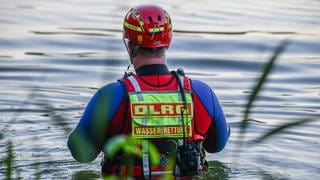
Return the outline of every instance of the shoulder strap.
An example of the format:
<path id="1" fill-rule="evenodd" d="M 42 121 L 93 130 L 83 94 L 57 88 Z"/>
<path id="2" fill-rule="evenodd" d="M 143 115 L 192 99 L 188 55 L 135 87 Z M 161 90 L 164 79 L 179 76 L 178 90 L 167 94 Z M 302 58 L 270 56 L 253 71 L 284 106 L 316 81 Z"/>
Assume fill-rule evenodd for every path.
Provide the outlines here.
<path id="1" fill-rule="evenodd" d="M 135 92 L 140 92 L 141 90 L 140 86 L 138 82 L 134 76 L 129 76 L 128 79 L 130 81 L 134 88 Z"/>
<path id="2" fill-rule="evenodd" d="M 144 140 L 142 140 L 142 162 L 143 174 L 145 178 L 145 179 L 149 179 L 151 174 L 150 171 L 149 157 L 148 146 L 148 141 Z M 143 97 L 141 93 L 138 92 L 141 92 L 141 88 L 138 82 L 135 77 L 133 75 L 126 78 L 129 80 L 133 87 L 136 93 L 137 97 L 139 101 L 143 101 Z"/>

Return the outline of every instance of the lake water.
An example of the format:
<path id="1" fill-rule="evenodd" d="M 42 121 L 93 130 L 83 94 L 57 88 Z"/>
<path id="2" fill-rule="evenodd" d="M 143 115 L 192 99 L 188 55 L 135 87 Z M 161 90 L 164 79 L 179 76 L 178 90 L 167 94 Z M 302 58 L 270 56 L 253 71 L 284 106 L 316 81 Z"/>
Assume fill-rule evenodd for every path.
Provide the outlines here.
<path id="1" fill-rule="evenodd" d="M 208 178 L 225 179 L 320 179 L 320 165 L 320 121 L 320 1 L 314 0 L 263 1 L 243 0 L 218 1 L 214 0 L 184 1 L 180 0 L 160 2 L 154 0 L 134 1 L 94 0 L 90 1 L 70 0 L 57 1 L 41 0 L 3 0 L 0 6 L 0 160 L 7 156 L 8 141 L 12 141 L 14 157 L 12 178 L 34 179 L 39 172 L 42 179 L 77 179 L 81 177 L 99 177 L 100 168 L 99 164 L 100 158 L 89 164 L 81 164 L 73 160 L 66 145 L 68 135 L 76 125 L 88 101 L 96 90 L 106 84 L 121 78 L 129 61 L 122 40 L 122 21 L 126 12 L 131 6 L 141 3 L 156 3 L 162 5 L 169 13 L 173 19 L 174 37 L 168 53 L 168 61 L 171 70 L 182 66 L 189 77 L 207 82 L 214 89 L 220 100 L 232 131 L 230 141 L 222 152 L 208 155 L 211 167 Z M 238 148 L 242 141 L 239 137 L 240 124 L 246 103 L 256 79 L 261 75 L 264 66 L 279 44 L 286 38 L 290 43 L 278 59 L 269 79 L 253 108 L 245 138 L 246 142 L 256 139 L 272 129 L 287 123 L 312 119 L 316 121 L 285 130 L 258 144 L 250 145 L 245 144 L 243 149 Z M 5 178 L 6 166 L 3 162 L 0 166 L 0 180 Z"/>

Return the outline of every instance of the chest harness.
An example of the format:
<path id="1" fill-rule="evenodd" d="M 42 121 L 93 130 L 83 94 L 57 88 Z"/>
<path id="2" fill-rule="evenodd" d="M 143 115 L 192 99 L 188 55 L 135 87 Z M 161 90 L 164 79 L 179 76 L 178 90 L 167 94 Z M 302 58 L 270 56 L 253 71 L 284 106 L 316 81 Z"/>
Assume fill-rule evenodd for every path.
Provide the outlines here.
<path id="1" fill-rule="evenodd" d="M 136 139 L 141 141 L 142 157 L 141 155 L 143 175 L 145 179 L 149 179 L 153 175 L 159 175 L 159 173 L 173 173 L 176 175 L 195 175 L 199 174 L 201 159 L 200 161 L 202 143 L 192 141 L 193 132 L 194 107 L 189 79 L 185 79 L 183 72 L 178 70 L 179 71 L 173 73 L 178 82 L 177 90 L 159 91 L 154 91 L 142 90 L 137 79 L 134 75 L 126 77 L 133 87 L 133 91 L 128 92 L 129 98 L 130 110 L 132 121 L 132 138 Z M 157 172 L 155 171 L 151 171 L 148 146 L 149 146 L 149 140 L 153 142 L 159 140 L 169 140 L 175 143 L 177 147 L 175 151 L 176 156 L 174 170 Z M 167 163 L 160 160 L 160 166 L 165 166 Z M 184 87 L 185 81 L 187 80 L 189 88 Z"/>

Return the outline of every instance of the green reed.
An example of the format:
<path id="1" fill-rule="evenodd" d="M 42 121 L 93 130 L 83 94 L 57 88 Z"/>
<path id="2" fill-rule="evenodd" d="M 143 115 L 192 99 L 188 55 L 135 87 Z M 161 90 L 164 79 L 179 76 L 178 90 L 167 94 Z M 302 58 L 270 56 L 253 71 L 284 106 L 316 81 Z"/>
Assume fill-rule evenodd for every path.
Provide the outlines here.
<path id="1" fill-rule="evenodd" d="M 5 176 L 7 180 L 16 179 L 23 179 L 20 176 L 20 172 L 15 168 L 14 163 L 14 158 L 15 158 L 13 149 L 13 145 L 11 141 L 10 140 L 7 142 L 6 149 L 7 147 L 6 152 L 5 158 L 4 156 L 3 159 L 0 160 L 0 166 L 4 165 L 4 166 L 6 170 Z M 14 179 L 13 177 L 14 173 L 16 175 Z"/>
<path id="2" fill-rule="evenodd" d="M 7 168 L 6 171 L 6 177 L 7 179 L 11 179 L 12 178 L 13 166 L 13 161 L 14 157 L 13 153 L 12 142 L 10 141 L 8 141 L 7 148 L 7 157 L 5 157 L 4 162 L 5 163 Z"/>
<path id="3" fill-rule="evenodd" d="M 262 90 L 263 87 L 266 83 L 268 77 L 271 73 L 274 66 L 275 61 L 277 60 L 279 56 L 285 49 L 288 45 L 290 41 L 285 40 L 281 42 L 281 43 L 276 49 L 274 53 L 269 60 L 265 66 L 261 76 L 260 78 L 256 80 L 256 83 L 253 88 L 251 93 L 245 106 L 245 110 L 243 114 L 243 118 L 240 125 L 240 140 L 242 140 L 243 139 L 250 121 L 249 118 L 250 113 L 251 115 L 251 110 L 255 101 L 256 101 L 258 96 Z"/>
<path id="4" fill-rule="evenodd" d="M 289 44 L 289 40 L 283 40 L 280 44 L 275 50 L 273 54 L 267 62 L 265 66 L 261 76 L 257 79 L 255 84 L 253 87 L 251 95 L 250 95 L 246 104 L 244 113 L 243 114 L 243 118 L 240 125 L 240 132 L 239 137 L 241 145 L 242 146 L 244 142 L 244 137 L 247 131 L 248 126 L 250 121 L 249 117 L 251 114 L 251 110 L 253 107 L 255 101 L 256 103 L 258 97 L 267 81 L 275 65 L 276 60 L 278 60 L 280 55 L 282 54 Z M 295 121 L 284 124 L 279 125 L 279 126 L 272 129 L 254 140 L 253 139 L 253 143 L 260 143 L 265 140 L 271 136 L 278 134 L 289 128 L 300 126 L 303 124 L 309 123 L 316 120 L 312 119 L 303 119 L 301 120 L 295 120 Z"/>
<path id="5" fill-rule="evenodd" d="M 125 161 L 120 164 L 128 167 L 128 176 L 132 175 L 133 171 L 134 161 L 135 158 L 142 158 L 142 146 L 143 140 L 133 138 L 130 136 L 123 135 L 119 135 L 111 138 L 104 146 L 103 151 L 105 154 L 105 160 L 111 159 L 116 156 L 117 153 L 121 151 L 122 153 L 126 155 Z M 160 163 L 160 159 L 158 151 L 154 144 L 150 143 L 152 142 L 147 142 L 148 144 L 148 151 L 151 165 L 157 165 Z M 107 176 L 103 179 L 108 179 L 114 176 Z"/>

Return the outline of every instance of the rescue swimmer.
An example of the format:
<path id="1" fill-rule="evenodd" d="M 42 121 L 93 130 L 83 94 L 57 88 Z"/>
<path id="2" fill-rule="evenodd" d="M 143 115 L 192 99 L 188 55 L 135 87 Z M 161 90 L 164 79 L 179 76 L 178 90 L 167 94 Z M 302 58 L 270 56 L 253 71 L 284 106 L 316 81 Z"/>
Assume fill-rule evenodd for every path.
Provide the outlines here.
<path id="1" fill-rule="evenodd" d="M 114 157 L 104 158 L 102 162 L 102 175 L 115 175 L 121 177 L 132 176 L 139 179 L 151 179 L 166 173 L 170 173 L 175 176 L 190 176 L 197 175 L 206 168 L 205 152 L 216 153 L 224 149 L 230 135 L 230 131 L 221 106 L 216 95 L 208 85 L 198 80 L 190 79 L 181 68 L 170 72 L 166 64 L 166 52 L 170 45 L 172 37 L 172 23 L 169 14 L 159 6 L 153 5 L 140 5 L 130 9 L 125 16 L 123 24 L 123 40 L 129 54 L 130 62 L 134 66 L 135 73 L 125 73 L 124 77 L 99 89 L 93 96 L 87 106 L 78 124 L 69 137 L 68 146 L 73 157 L 79 162 L 90 162 L 96 159 L 110 139 L 118 135 L 127 135 L 138 141 L 142 142 L 141 146 L 142 152 L 141 156 L 134 157 L 133 167 L 129 168 L 126 162 L 129 155 L 120 151 Z M 160 164 L 154 165 L 150 163 L 150 155 L 148 149 L 148 143 L 155 144 L 160 154 Z M 174 161 L 170 165 L 168 159 L 173 157 Z"/>

